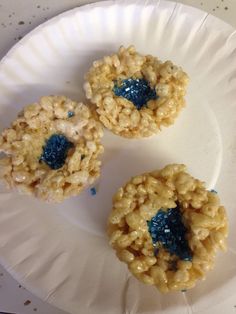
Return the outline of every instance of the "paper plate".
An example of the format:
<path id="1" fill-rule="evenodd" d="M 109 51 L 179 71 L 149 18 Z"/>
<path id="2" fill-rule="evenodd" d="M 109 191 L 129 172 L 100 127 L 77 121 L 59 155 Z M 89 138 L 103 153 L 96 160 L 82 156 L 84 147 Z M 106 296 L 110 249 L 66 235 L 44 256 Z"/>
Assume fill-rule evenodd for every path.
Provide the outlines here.
<path id="1" fill-rule="evenodd" d="M 187 107 L 181 113 L 174 126 L 164 129 L 159 135 L 143 140 L 127 140 L 106 132 L 104 139 L 105 152 L 97 196 L 91 196 L 88 191 L 59 205 L 48 205 L 30 197 L 10 193 L 1 187 L 0 202 L 0 260 L 11 274 L 37 296 L 73 314 L 176 313 L 222 313 L 223 303 L 227 313 L 235 313 L 230 301 L 236 294 L 236 243 L 235 239 L 236 213 L 234 209 L 236 178 L 235 172 L 236 162 L 236 38 L 232 27 L 202 11 L 184 5 L 162 1 L 108 1 L 78 8 L 60 15 L 37 28 L 12 48 L 0 64 L 0 118 L 1 128 L 6 127 L 23 105 L 37 100 L 40 96 L 50 94 L 63 94 L 78 100 L 85 100 L 82 88 L 84 74 L 94 60 L 117 50 L 120 45 L 134 44 L 140 53 L 153 54 L 163 60 L 170 59 L 185 69 L 191 79 L 187 97 Z M 143 285 L 130 276 L 125 265 L 117 260 L 114 253 L 108 245 L 105 233 L 107 216 L 111 208 L 111 198 L 116 189 L 133 175 L 161 167 L 172 162 L 185 163 L 192 174 L 207 183 L 208 188 L 214 188 L 219 191 L 222 201 L 227 208 L 230 221 L 229 252 L 217 257 L 215 270 L 209 273 L 206 281 L 200 283 L 193 290 L 165 295 L 159 294 L 155 288 Z"/>

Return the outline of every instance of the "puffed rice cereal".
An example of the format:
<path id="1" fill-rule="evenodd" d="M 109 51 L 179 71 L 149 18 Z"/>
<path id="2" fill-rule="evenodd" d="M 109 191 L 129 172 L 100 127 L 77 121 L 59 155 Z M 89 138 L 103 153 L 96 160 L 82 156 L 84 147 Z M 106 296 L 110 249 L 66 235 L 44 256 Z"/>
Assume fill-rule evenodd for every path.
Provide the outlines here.
<path id="1" fill-rule="evenodd" d="M 113 199 L 113 207 L 108 222 L 108 233 L 111 245 L 115 250 L 118 258 L 127 264 L 129 269 L 134 276 L 145 284 L 154 285 L 162 292 L 184 290 L 194 287 L 198 279 L 204 279 L 207 271 L 213 268 L 216 253 L 218 249 L 225 250 L 228 231 L 228 223 L 225 208 L 221 206 L 219 198 L 215 191 L 206 190 L 204 183 L 192 177 L 186 171 L 186 166 L 181 164 L 171 164 L 160 170 L 134 177 L 125 185 L 118 190 Z"/>
<path id="2" fill-rule="evenodd" d="M 59 202 L 68 197 L 79 194 L 83 188 L 93 183 L 100 173 L 101 162 L 97 157 L 103 152 L 103 148 L 100 142 L 103 133 L 101 124 L 94 117 L 96 116 L 82 103 L 78 103 L 63 96 L 45 96 L 40 99 L 39 103 L 34 103 L 26 106 L 9 128 L 5 129 L 0 136 L 0 152 L 6 153 L 0 160 L 0 176 L 5 181 L 9 188 L 15 187 L 20 191 L 24 193 L 31 194 L 48 202 Z"/>
<path id="3" fill-rule="evenodd" d="M 184 97 L 186 93 L 186 88 L 188 81 L 188 76 L 181 68 L 175 65 L 170 61 L 162 62 L 155 57 L 148 55 L 145 56 L 138 53 L 133 45 L 125 49 L 122 45 L 117 53 L 94 62 L 85 77 L 84 89 L 87 97 L 92 103 L 96 105 L 100 120 L 106 127 L 116 134 L 129 138 L 136 138 L 147 137 L 156 133 L 160 130 L 162 126 L 168 126 L 173 124 L 180 111 L 185 105 Z"/>

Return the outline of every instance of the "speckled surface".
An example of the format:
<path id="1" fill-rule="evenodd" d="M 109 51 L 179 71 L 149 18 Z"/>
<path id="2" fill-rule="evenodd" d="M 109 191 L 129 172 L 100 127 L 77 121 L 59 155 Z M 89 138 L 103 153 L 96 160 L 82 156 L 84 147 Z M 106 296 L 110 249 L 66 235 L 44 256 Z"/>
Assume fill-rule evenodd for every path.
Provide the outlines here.
<path id="1" fill-rule="evenodd" d="M 38 0 L 0 0 L 0 36 L 1 40 L 0 51 L 0 58 L 2 58 L 10 48 L 32 29 L 54 16 L 62 12 L 84 4 L 94 2 L 91 0 Z M 9 312 L 19 314 L 29 314 L 33 313 L 44 314 L 61 314 L 65 313 L 43 302 L 34 296 L 20 285 L 0 266 L 0 312 Z M 180 0 L 179 2 L 199 8 L 208 12 L 224 20 L 236 28 L 236 0 Z M 223 313 L 232 314 L 236 314 L 236 300 L 232 297 L 220 305 Z M 201 314 L 214 314 L 207 310 Z M 219 310 L 219 306 L 216 308 Z"/>
<path id="2" fill-rule="evenodd" d="M 0 58 L 18 41 L 27 33 L 38 25 L 44 22 L 54 16 L 65 11 L 84 4 L 96 2 L 92 0 L 38 0 L 40 1 L 32 0 L 0 0 L 0 31 L 1 37 L 0 54 Z M 236 27 L 236 1 L 234 0 L 178 0 L 178 2 L 197 7 L 206 11 L 226 21 L 235 27 Z"/>

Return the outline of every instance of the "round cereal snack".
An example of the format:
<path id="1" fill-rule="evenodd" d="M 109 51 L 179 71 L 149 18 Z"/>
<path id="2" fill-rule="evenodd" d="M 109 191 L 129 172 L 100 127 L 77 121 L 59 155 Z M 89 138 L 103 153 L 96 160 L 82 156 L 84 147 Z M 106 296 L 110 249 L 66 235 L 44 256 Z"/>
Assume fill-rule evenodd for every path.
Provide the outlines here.
<path id="1" fill-rule="evenodd" d="M 103 152 L 103 148 L 100 142 L 103 133 L 101 125 L 94 117 L 88 107 L 81 103 L 78 103 L 63 96 L 45 96 L 40 99 L 39 103 L 34 103 L 26 106 L 9 128 L 5 129 L 0 136 L 0 152 L 5 152 L 4 156 L 0 160 L 0 175 L 10 188 L 16 187 L 20 191 L 24 193 L 31 194 L 48 202 L 59 202 L 68 197 L 79 194 L 83 188 L 93 183 L 100 173 L 101 162 L 97 157 Z"/>
<path id="2" fill-rule="evenodd" d="M 147 137 L 156 133 L 160 130 L 162 126 L 168 126 L 172 124 L 180 111 L 185 105 L 184 97 L 186 93 L 186 88 L 188 81 L 188 76 L 181 68 L 176 66 L 170 61 L 162 62 L 155 57 L 148 55 L 145 56 L 138 53 L 132 45 L 128 48 L 121 47 L 117 53 L 110 56 L 105 56 L 102 60 L 95 61 L 85 77 L 84 89 L 86 93 L 86 97 L 96 106 L 100 121 L 109 129 L 116 134 L 129 138 L 136 138 Z"/>
<path id="3" fill-rule="evenodd" d="M 216 253 L 218 249 L 225 250 L 228 225 L 225 208 L 221 206 L 219 198 L 215 192 L 206 190 L 204 183 L 187 174 L 185 165 L 177 164 L 171 164 L 160 170 L 134 177 L 125 185 L 118 190 L 113 199 L 113 208 L 108 221 L 108 233 L 111 245 L 115 250 L 119 259 L 127 264 L 129 269 L 134 276 L 144 283 L 155 286 L 162 292 L 167 292 L 175 290 L 184 290 L 194 287 L 198 279 L 204 279 L 207 271 L 213 268 Z"/>

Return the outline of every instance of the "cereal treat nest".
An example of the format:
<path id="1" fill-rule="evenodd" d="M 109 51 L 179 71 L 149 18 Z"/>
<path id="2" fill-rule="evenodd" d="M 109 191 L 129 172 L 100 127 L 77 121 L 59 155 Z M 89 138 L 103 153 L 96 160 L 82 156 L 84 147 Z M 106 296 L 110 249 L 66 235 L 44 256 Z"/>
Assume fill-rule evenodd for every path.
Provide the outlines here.
<path id="1" fill-rule="evenodd" d="M 215 256 L 218 249 L 225 250 L 228 225 L 225 209 L 220 203 L 217 194 L 206 190 L 204 183 L 187 174 L 185 165 L 177 164 L 171 164 L 160 170 L 134 177 L 123 187 L 118 190 L 113 199 L 113 208 L 108 221 L 108 232 L 110 243 L 115 250 L 119 259 L 127 264 L 129 269 L 134 276 L 144 283 L 155 286 L 162 292 L 167 292 L 175 290 L 185 290 L 193 287 L 198 279 L 203 279 L 207 271 L 213 268 Z"/>
<path id="2" fill-rule="evenodd" d="M 45 96 L 40 99 L 39 103 L 34 103 L 26 106 L 9 128 L 5 129 L 0 136 L 0 151 L 5 153 L 0 160 L 0 175 L 5 181 L 10 188 L 16 187 L 21 192 L 34 195 L 37 197 L 49 202 L 59 202 L 68 197 L 79 194 L 83 188 L 93 183 L 100 173 L 101 162 L 97 157 L 103 152 L 103 148 L 100 142 L 103 133 L 101 125 L 94 117 L 93 113 L 84 104 L 73 101 L 63 96 Z"/>
<path id="3" fill-rule="evenodd" d="M 188 76 L 181 68 L 176 66 L 170 61 L 162 62 L 156 58 L 150 55 L 144 56 L 138 53 L 132 45 L 128 48 L 121 47 L 117 53 L 110 56 L 105 56 L 102 60 L 95 61 L 85 77 L 86 81 L 84 85 L 86 96 L 92 103 L 96 105 L 100 121 L 109 129 L 116 134 L 130 138 L 136 138 L 147 137 L 156 133 L 160 130 L 162 126 L 168 126 L 172 124 L 182 108 L 186 105 L 184 98 L 188 81 Z"/>

